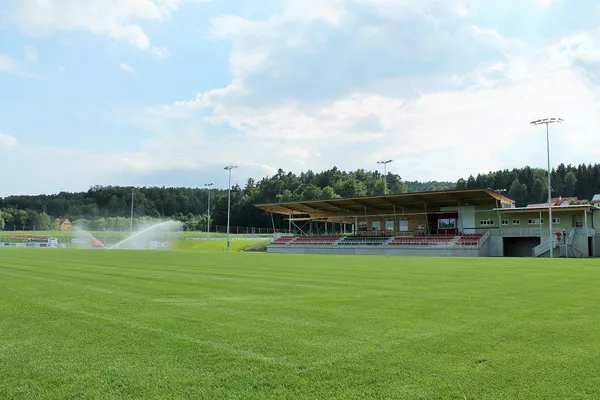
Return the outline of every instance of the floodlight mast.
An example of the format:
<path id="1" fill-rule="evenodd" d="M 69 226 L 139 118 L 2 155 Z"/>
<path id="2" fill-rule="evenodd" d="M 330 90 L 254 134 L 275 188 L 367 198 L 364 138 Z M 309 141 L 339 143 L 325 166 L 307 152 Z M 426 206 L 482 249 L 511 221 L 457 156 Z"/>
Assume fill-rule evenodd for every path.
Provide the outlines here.
<path id="1" fill-rule="evenodd" d="M 228 170 L 229 174 L 228 187 L 228 201 L 227 222 L 227 238 L 226 251 L 229 252 L 230 244 L 230 219 L 231 197 L 231 172 L 234 168 L 235 169 L 239 167 L 235 165 L 228 165 L 223 169 Z"/>
<path id="2" fill-rule="evenodd" d="M 394 161 L 392 160 L 386 160 L 384 161 L 377 161 L 378 164 L 383 164 L 384 166 L 384 195 L 387 195 L 387 164 L 391 163 Z"/>
<path id="3" fill-rule="evenodd" d="M 132 191 L 131 211 L 130 224 L 130 232 L 133 233 L 134 209 L 134 198 L 135 188 L 133 188 Z"/>
<path id="4" fill-rule="evenodd" d="M 552 204 L 551 181 L 550 156 L 549 131 L 549 124 L 560 123 L 564 121 L 562 118 L 547 118 L 531 121 L 530 124 L 535 125 L 546 125 L 546 141 L 547 153 L 548 193 L 549 231 L 549 252 L 550 258 L 553 258 L 553 249 L 554 237 L 553 233 Z"/>
<path id="5" fill-rule="evenodd" d="M 208 197 L 207 216 L 207 238 L 210 239 L 210 204 L 211 188 L 214 184 L 212 182 L 204 185 L 208 190 Z"/>

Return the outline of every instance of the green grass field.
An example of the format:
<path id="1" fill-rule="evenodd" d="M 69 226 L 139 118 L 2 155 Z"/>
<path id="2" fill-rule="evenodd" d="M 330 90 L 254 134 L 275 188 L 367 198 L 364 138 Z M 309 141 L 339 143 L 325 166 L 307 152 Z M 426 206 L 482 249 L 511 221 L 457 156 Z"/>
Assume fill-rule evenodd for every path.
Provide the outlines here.
<path id="1" fill-rule="evenodd" d="M 21 231 L 18 230 L 14 231 L 0 231 L 0 239 L 15 236 L 50 236 L 62 239 L 69 239 L 83 236 L 75 231 Z M 92 231 L 91 233 L 94 237 L 111 239 L 113 238 L 124 239 L 131 233 L 128 231 Z M 180 235 L 181 237 L 194 238 L 204 238 L 207 236 L 206 232 L 196 231 L 183 231 Z M 220 233 L 211 232 L 211 238 L 225 238 L 227 233 Z M 242 234 L 230 233 L 232 239 L 251 236 L 248 234 Z M 273 234 L 257 234 L 252 236 L 263 238 L 269 238 L 273 237 Z"/>
<path id="2" fill-rule="evenodd" d="M 466 259 L 338 256 L 302 256 L 263 254 L 169 251 L 163 252 L 37 249 L 0 249 L 0 399 L 585 399 L 600 399 L 600 295 L 600 265 L 597 260 Z"/>
<path id="3" fill-rule="evenodd" d="M 211 251 L 216 252 L 225 252 L 227 248 L 227 242 L 224 240 L 181 240 L 177 241 L 171 241 L 171 245 L 173 249 L 189 251 L 194 250 L 194 251 L 209 252 Z M 230 241 L 230 251 L 235 252 L 243 251 L 247 248 L 267 243 L 267 241 L 258 239 L 256 240 L 234 240 L 236 239 Z"/>

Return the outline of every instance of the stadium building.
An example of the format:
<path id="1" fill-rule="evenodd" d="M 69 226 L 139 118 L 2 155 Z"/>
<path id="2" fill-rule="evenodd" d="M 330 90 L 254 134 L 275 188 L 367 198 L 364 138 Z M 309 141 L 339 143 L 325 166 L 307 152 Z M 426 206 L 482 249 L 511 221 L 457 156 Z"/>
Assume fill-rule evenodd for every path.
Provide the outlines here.
<path id="1" fill-rule="evenodd" d="M 513 200 L 489 189 L 474 189 L 430 192 L 310 201 L 258 204 L 258 208 L 273 214 L 285 215 L 289 222 L 289 233 L 278 237 L 266 248 L 269 253 L 418 255 L 439 256 L 548 257 L 552 245 L 554 257 L 592 257 L 600 255 L 600 235 L 596 235 L 596 214 L 600 209 L 597 204 L 572 205 L 573 199 L 552 199 L 553 241 L 550 245 L 548 224 L 549 204 L 537 204 L 516 208 Z"/>

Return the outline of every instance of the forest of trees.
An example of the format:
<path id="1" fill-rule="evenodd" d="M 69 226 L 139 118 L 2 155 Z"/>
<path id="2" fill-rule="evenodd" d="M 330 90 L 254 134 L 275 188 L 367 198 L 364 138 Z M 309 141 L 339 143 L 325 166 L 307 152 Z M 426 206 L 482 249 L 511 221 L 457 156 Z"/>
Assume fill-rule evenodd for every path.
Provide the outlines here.
<path id="1" fill-rule="evenodd" d="M 507 195 L 516 202 L 516 206 L 524 206 L 531 203 L 543 203 L 547 202 L 548 191 L 547 170 L 526 167 L 517 169 L 497 171 L 461 179 L 457 182 L 456 189 L 487 188 L 495 190 L 505 190 Z M 591 200 L 595 194 L 600 194 L 600 164 L 589 165 L 581 164 L 576 166 L 560 164 L 557 168 L 553 169 L 551 175 L 552 197 L 577 197 L 582 200 Z"/>
<path id="2" fill-rule="evenodd" d="M 153 218 L 169 218 L 181 220 L 187 230 L 204 230 L 206 225 L 208 193 L 207 189 L 187 188 L 94 186 L 85 192 L 74 193 L 62 192 L 54 195 L 12 196 L 0 199 L 0 229 L 11 230 L 46 230 L 55 229 L 59 218 L 68 218 L 76 225 L 84 225 L 91 230 L 121 230 L 128 228 L 131 205 L 132 191 L 134 191 L 134 212 L 137 218 L 136 223 Z M 231 197 L 231 226 L 271 228 L 271 217 L 254 207 L 259 203 L 325 199 L 383 194 L 385 185 L 381 172 L 360 170 L 348 172 L 334 168 L 318 173 L 307 171 L 298 175 L 280 170 L 274 175 L 257 182 L 250 178 L 243 187 L 233 185 Z M 387 192 L 392 194 L 450 189 L 489 188 L 495 190 L 502 190 L 520 206 L 530 203 L 544 202 L 547 197 L 547 180 L 545 170 L 524 167 L 518 169 L 497 171 L 461 179 L 457 182 L 404 182 L 398 174 L 387 173 Z M 575 196 L 589 201 L 595 193 L 600 193 L 600 164 L 571 166 L 560 164 L 552 173 L 552 196 Z M 211 225 L 225 226 L 227 218 L 227 190 L 212 189 L 211 194 Z M 283 228 L 287 225 L 282 218 L 274 217 L 277 228 Z"/>

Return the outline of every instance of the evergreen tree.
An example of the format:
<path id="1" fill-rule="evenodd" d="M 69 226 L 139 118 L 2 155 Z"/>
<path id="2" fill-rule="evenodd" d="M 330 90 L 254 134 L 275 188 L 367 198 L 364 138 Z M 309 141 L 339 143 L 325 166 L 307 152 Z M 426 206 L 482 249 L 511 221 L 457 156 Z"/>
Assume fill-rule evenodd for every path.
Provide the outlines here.
<path id="1" fill-rule="evenodd" d="M 575 196 L 577 187 L 577 179 L 575 174 L 573 171 L 569 171 L 566 175 L 564 181 L 564 194 L 566 197 L 570 197 Z"/>
<path id="2" fill-rule="evenodd" d="M 527 190 L 527 185 L 523 184 L 517 179 L 515 179 L 512 184 L 509 191 L 509 197 L 514 200 L 517 207 L 523 207 L 527 205 L 527 197 L 528 199 Z"/>
<path id="3" fill-rule="evenodd" d="M 531 189 L 531 194 L 530 198 L 531 202 L 536 203 L 543 203 L 547 202 L 547 189 L 545 184 L 538 178 L 536 178 Z"/>

